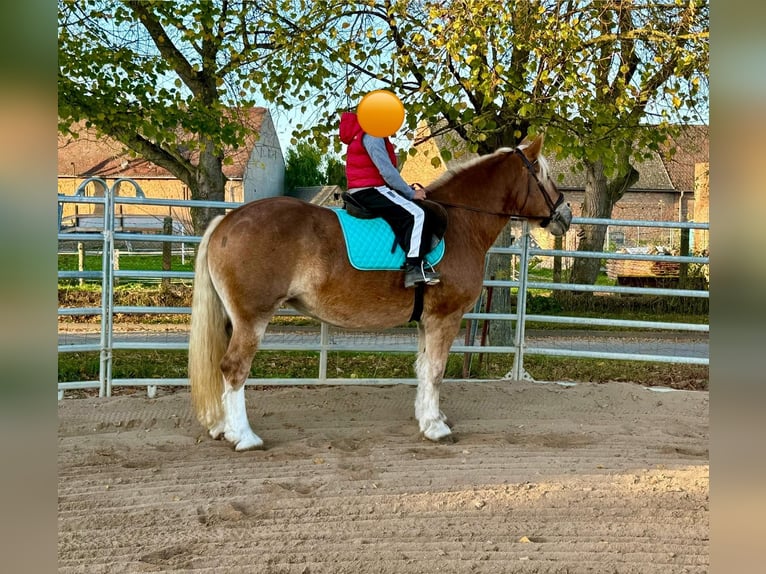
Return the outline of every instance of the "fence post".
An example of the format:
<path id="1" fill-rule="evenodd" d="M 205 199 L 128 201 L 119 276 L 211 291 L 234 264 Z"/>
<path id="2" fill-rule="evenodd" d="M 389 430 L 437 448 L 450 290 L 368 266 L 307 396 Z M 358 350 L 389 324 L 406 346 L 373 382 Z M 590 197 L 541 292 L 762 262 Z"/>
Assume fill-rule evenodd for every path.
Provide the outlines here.
<path id="1" fill-rule="evenodd" d="M 327 378 L 327 364 L 328 356 L 329 334 L 329 328 L 328 323 L 322 322 L 320 328 L 320 346 L 319 369 L 318 378 L 320 382 L 325 382 Z"/>
<path id="2" fill-rule="evenodd" d="M 83 272 L 85 268 L 85 250 L 83 242 L 77 242 L 78 260 L 78 271 Z M 82 286 L 84 285 L 84 279 L 81 277 L 79 280 L 79 285 Z"/>
<path id="3" fill-rule="evenodd" d="M 103 230 L 101 309 L 100 362 L 99 369 L 99 396 L 111 396 L 113 323 L 113 310 L 114 260 L 114 201 L 112 189 L 105 186 L 104 197 L 104 216 L 102 220 Z"/>
<path id="4" fill-rule="evenodd" d="M 172 258 L 172 244 L 169 240 L 162 243 L 162 271 L 170 271 L 172 266 L 171 264 Z M 171 217 L 165 217 L 163 221 L 163 235 L 172 235 L 173 230 Z M 170 277 L 163 277 L 161 280 L 161 289 L 164 291 L 168 290 L 170 286 Z"/>
<path id="5" fill-rule="evenodd" d="M 528 272 L 530 241 L 530 231 L 528 222 L 523 219 L 521 238 L 522 243 L 519 264 L 519 283 L 517 299 L 517 314 L 516 327 L 514 330 L 514 357 L 511 375 L 512 380 L 520 380 L 528 378 L 524 369 L 523 362 L 523 353 L 525 333 L 527 294 Z"/>

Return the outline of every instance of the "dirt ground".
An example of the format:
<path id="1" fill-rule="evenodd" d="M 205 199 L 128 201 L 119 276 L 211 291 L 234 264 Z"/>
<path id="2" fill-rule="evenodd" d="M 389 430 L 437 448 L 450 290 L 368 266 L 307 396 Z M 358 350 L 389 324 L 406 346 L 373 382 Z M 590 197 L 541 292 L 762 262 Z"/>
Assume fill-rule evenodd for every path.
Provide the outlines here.
<path id="1" fill-rule="evenodd" d="M 59 402 L 58 467 L 58 543 L 59 573 L 173 572 L 387 574 L 425 572 L 464 573 L 673 573 L 709 571 L 709 519 L 708 392 L 695 391 L 661 393 L 626 383 L 560 385 L 501 381 L 489 383 L 444 383 L 441 403 L 453 426 L 454 441 L 434 445 L 419 436 L 413 414 L 414 388 L 407 386 L 248 389 L 248 410 L 253 428 L 265 441 L 266 450 L 236 453 L 224 442 L 208 439 L 192 414 L 187 390 L 162 392 L 151 400 L 143 394 L 110 398 L 65 399 Z"/>

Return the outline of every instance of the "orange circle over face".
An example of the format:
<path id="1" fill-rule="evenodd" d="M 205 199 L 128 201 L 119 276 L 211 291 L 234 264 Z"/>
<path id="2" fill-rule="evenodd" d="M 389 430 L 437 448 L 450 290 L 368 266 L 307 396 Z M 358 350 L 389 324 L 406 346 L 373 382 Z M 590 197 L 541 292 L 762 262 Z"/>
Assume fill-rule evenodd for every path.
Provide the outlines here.
<path id="1" fill-rule="evenodd" d="M 403 104 L 395 94 L 386 90 L 376 90 L 365 95 L 358 106 L 357 113 L 359 124 L 366 133 L 378 137 L 387 137 L 393 135 L 402 125 L 405 113 Z"/>

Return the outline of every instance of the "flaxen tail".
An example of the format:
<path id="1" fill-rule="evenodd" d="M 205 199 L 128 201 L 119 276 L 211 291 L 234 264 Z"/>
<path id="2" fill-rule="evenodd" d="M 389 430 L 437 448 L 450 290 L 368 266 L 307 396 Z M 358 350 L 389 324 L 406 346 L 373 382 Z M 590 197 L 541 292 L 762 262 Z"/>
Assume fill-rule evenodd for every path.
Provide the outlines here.
<path id="1" fill-rule="evenodd" d="M 207 260 L 209 239 L 223 217 L 219 216 L 211 221 L 201 240 L 196 256 L 188 360 L 188 371 L 193 407 L 200 422 L 209 430 L 223 419 L 222 403 L 223 383 L 220 362 L 227 349 L 229 339 L 226 328 L 227 322 L 227 315 L 211 279 Z"/>

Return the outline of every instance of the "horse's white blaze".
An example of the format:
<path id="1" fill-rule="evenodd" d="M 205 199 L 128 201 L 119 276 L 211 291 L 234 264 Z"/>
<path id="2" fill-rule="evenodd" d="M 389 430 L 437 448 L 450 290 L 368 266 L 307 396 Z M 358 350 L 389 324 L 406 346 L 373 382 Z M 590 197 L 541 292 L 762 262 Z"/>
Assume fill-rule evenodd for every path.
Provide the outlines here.
<path id="1" fill-rule="evenodd" d="M 235 390 L 225 381 L 225 390 L 222 397 L 224 412 L 224 424 L 225 428 L 224 435 L 227 440 L 235 445 L 235 450 L 239 451 L 262 447 L 263 445 L 262 439 L 255 434 L 250 427 L 246 412 L 245 399 L 245 389 L 243 384 L 239 389 Z"/>

